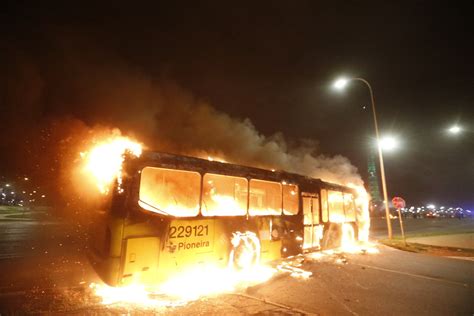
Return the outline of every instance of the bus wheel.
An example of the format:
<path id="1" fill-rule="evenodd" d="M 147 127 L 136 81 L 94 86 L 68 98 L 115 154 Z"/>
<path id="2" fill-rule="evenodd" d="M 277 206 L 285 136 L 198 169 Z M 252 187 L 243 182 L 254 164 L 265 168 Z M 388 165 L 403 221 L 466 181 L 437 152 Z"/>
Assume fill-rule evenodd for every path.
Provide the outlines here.
<path id="1" fill-rule="evenodd" d="M 243 233 L 239 232 L 235 232 L 231 240 L 232 246 L 229 263 L 233 267 L 239 269 L 247 269 L 252 267 L 258 264 L 260 257 L 260 242 L 258 238 L 255 233 L 251 232 L 247 232 Z"/>
<path id="2" fill-rule="evenodd" d="M 342 234 L 342 228 L 341 224 L 335 223 L 330 223 L 328 227 L 325 227 L 324 233 L 323 234 L 322 245 L 322 249 L 330 249 L 340 247 Z"/>

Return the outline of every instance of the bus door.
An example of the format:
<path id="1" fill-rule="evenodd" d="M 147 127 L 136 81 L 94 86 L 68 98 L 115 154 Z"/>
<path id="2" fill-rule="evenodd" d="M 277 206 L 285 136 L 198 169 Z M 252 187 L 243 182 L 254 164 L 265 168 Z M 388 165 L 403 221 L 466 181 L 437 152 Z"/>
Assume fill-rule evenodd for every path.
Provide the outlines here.
<path id="1" fill-rule="evenodd" d="M 317 194 L 312 193 L 308 193 L 302 192 L 304 234 L 303 249 L 307 249 L 316 248 L 320 246 L 319 242 L 321 237 L 321 228 L 319 225 L 319 199 Z"/>

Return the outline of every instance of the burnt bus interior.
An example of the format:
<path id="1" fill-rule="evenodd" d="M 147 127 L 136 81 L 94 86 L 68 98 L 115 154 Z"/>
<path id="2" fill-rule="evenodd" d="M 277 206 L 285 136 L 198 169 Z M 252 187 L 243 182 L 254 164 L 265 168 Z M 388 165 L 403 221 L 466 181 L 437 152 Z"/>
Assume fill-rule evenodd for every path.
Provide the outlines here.
<path id="1" fill-rule="evenodd" d="M 308 251 L 339 246 L 336 241 L 340 238 L 342 223 L 351 223 L 357 235 L 357 216 L 356 193 L 353 189 L 304 176 L 280 171 L 273 171 L 165 153 L 145 151 L 140 158 L 125 159 L 122 190 L 114 190 L 110 207 L 93 230 L 91 259 L 100 276 L 110 285 L 124 285 L 138 281 L 146 283 L 157 282 L 192 265 L 210 263 L 215 263 L 221 266 L 232 265 L 239 267 L 242 263 L 240 253 L 248 250 L 255 252 L 248 261 L 270 261 Z M 232 242 L 234 235 L 244 236 L 243 242 Z M 245 239 L 247 232 L 255 237 Z"/>

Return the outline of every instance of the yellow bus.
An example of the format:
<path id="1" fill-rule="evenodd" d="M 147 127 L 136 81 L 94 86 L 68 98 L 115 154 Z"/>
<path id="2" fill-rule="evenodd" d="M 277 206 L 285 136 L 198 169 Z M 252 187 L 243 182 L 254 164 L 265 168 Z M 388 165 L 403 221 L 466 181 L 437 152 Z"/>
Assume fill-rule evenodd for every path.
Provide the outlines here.
<path id="1" fill-rule="evenodd" d="M 300 175 L 279 171 L 267 170 L 165 153 L 146 151 L 138 158 L 125 160 L 123 170 L 125 175 L 121 184 L 121 190 L 113 190 L 109 207 L 104 211 L 92 230 L 90 258 L 93 265 L 101 278 L 108 284 L 114 286 L 128 285 L 134 282 L 152 285 L 192 266 L 202 264 L 214 264 L 219 266 L 252 264 L 258 261 L 267 262 L 284 257 L 318 249 L 334 247 L 341 233 L 341 223 L 351 223 L 357 233 L 357 217 L 356 193 L 353 189 Z"/>

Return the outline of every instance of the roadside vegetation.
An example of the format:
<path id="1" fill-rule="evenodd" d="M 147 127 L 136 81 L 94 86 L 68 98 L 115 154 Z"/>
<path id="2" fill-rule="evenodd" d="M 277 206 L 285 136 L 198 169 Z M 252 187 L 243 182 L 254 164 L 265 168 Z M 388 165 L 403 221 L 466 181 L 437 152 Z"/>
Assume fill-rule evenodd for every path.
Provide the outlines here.
<path id="1" fill-rule="evenodd" d="M 417 243 L 409 242 L 405 243 L 401 237 L 396 237 L 391 240 L 387 239 L 379 240 L 379 242 L 385 245 L 398 249 L 411 252 L 428 254 L 440 256 L 470 257 L 474 257 L 474 249 L 451 247 L 429 245 Z M 435 234 L 422 234 L 417 234 L 417 237 L 435 236 Z M 461 234 L 458 232 L 452 232 L 449 234 Z M 443 234 L 436 234 L 437 235 L 445 235 Z"/>
<path id="2" fill-rule="evenodd" d="M 47 219 L 49 216 L 49 207 L 30 207 L 20 206 L 0 205 L 0 221 L 4 221 L 27 220 L 38 220 Z"/>

